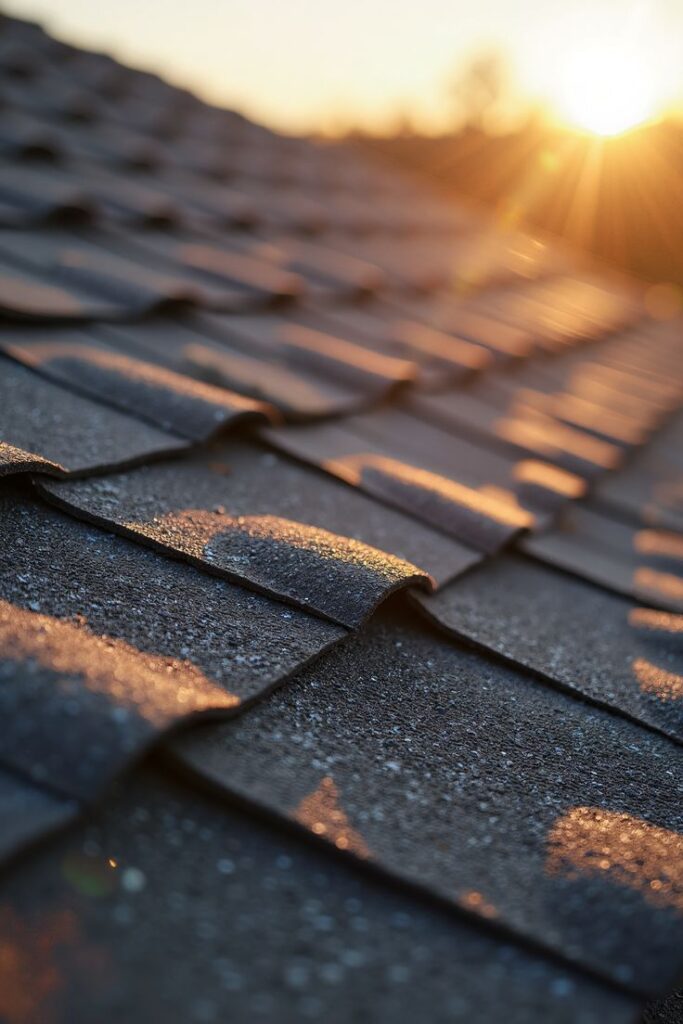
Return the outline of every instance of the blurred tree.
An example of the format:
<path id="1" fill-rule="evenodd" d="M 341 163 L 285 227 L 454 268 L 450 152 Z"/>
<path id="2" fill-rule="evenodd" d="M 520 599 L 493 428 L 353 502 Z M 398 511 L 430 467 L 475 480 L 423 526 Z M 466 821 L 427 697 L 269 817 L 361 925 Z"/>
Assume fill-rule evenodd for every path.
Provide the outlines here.
<path id="1" fill-rule="evenodd" d="M 452 101 L 454 130 L 459 130 L 464 126 L 484 132 L 495 129 L 510 86 L 510 76 L 505 58 L 498 51 L 490 50 L 476 55 L 467 62 L 464 67 L 460 67 L 449 83 L 448 90 Z"/>

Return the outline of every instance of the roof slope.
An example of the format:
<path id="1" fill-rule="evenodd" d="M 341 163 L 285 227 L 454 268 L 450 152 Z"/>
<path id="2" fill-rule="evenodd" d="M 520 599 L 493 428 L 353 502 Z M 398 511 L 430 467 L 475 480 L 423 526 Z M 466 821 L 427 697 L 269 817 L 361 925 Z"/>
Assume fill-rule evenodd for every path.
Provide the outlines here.
<path id="1" fill-rule="evenodd" d="M 0 499 L 0 694 L 1 1018 L 13 1024 L 37 1021 L 404 1020 L 598 1024 L 636 1020 L 647 1001 L 670 994 L 683 970 L 683 656 L 683 336 L 681 319 L 652 320 L 639 285 L 599 270 L 575 253 L 439 199 L 348 150 L 279 136 L 138 71 L 56 41 L 36 26 L 3 17 L 0 30 Z"/>

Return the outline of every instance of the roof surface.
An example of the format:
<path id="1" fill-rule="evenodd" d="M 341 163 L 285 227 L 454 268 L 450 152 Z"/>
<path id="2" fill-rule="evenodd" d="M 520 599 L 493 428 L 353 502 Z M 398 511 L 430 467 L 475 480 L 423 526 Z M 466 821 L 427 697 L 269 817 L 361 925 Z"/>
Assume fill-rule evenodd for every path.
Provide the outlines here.
<path id="1" fill-rule="evenodd" d="M 681 320 L 654 321 L 647 313 L 642 288 L 557 245 L 440 199 L 347 149 L 281 137 L 146 74 L 54 40 L 35 25 L 4 18 L 0 24 L 0 659 L 0 1020 L 5 1024 L 165 1021 L 473 1021 L 479 1024 L 620 1024 L 645 1018 L 651 1024 L 679 1021 L 683 949 L 683 336 Z"/>

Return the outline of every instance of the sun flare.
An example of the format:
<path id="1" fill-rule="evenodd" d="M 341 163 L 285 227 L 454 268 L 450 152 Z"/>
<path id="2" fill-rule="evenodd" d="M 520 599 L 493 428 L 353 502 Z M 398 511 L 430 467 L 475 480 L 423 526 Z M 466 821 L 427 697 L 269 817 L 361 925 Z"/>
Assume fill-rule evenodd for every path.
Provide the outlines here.
<path id="1" fill-rule="evenodd" d="M 629 49 L 597 48 L 572 52 L 558 75 L 559 90 L 558 105 L 564 118 L 579 129 L 601 136 L 611 136 L 623 133 L 652 118 L 656 112 L 656 99 L 652 79 L 644 62 Z"/>

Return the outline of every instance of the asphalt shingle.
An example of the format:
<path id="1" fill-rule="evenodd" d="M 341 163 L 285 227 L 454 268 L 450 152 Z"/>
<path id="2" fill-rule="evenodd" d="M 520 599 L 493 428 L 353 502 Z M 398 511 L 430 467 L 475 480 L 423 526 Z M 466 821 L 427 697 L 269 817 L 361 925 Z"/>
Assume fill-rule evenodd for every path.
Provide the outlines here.
<path id="1" fill-rule="evenodd" d="M 683 531 L 683 425 L 683 419 L 679 413 L 643 451 L 637 453 L 623 469 L 602 481 L 596 492 L 596 499 L 609 510 L 629 519 L 635 524 L 643 524 L 673 530 Z"/>
<path id="2" fill-rule="evenodd" d="M 64 388 L 15 362 L 0 356 L 0 474 L 20 473 L 39 468 L 56 475 L 106 469 L 156 458 L 184 448 L 187 442 Z"/>
<path id="3" fill-rule="evenodd" d="M 493 921 L 642 993 L 656 993 L 677 979 L 681 897 L 683 752 L 672 742 L 441 639 L 408 618 L 386 613 L 279 692 L 231 723 L 193 732 L 173 748 L 196 769 L 234 793 L 286 817 L 352 855 L 372 862 L 478 917 Z"/>
<path id="4" fill-rule="evenodd" d="M 0 588 L 2 761 L 39 783 L 45 782 L 68 796 L 92 798 L 163 730 L 199 712 L 231 712 L 346 635 L 343 629 L 206 575 L 14 494 L 2 498 L 3 531 L 0 540 Z"/>
<path id="5" fill-rule="evenodd" d="M 683 715 L 680 702 L 683 691 L 683 661 L 680 650 L 683 616 L 645 607 L 516 554 L 506 554 L 466 575 L 453 586 L 447 586 L 432 597 L 414 596 L 430 618 L 452 634 L 497 654 L 597 703 L 616 709 L 678 740 L 683 740 Z"/>
<path id="6" fill-rule="evenodd" d="M 105 343 L 78 332 L 48 333 L 7 333 L 0 344 L 5 353 L 41 374 L 102 403 L 144 420 L 172 434 L 195 441 L 208 440 L 217 433 L 249 421 L 267 423 L 275 418 L 274 410 L 263 404 L 210 384 L 194 380 L 170 370 L 118 352 Z"/>
<path id="7" fill-rule="evenodd" d="M 45 846 L 3 879 L 0 942 L 6 951 L 4 1007 L 60 1024 L 89 1024 L 94 1020 L 150 1020 L 161 1016 L 171 1024 L 204 1023 L 222 1019 L 349 1022 L 369 1013 L 379 1024 L 421 1018 L 427 1005 L 434 1024 L 458 1021 L 497 1024 L 502 1003 L 511 1024 L 621 1024 L 636 1013 L 635 1001 L 546 958 L 535 955 L 405 893 L 398 893 L 305 841 L 260 822 L 155 771 L 134 776 L 78 827 Z"/>
<path id="8" fill-rule="evenodd" d="M 649 528 L 637 529 L 622 521 L 603 514 L 592 506 L 576 505 L 567 509 L 559 521 L 548 531 L 524 539 L 522 546 L 526 552 L 543 561 L 566 570 L 623 595 L 673 611 L 683 611 L 683 579 L 681 575 L 683 558 L 683 534 L 665 530 Z"/>
<path id="9" fill-rule="evenodd" d="M 513 462 L 495 454 L 465 443 L 457 447 L 448 444 L 448 438 L 401 411 L 386 410 L 322 425 L 268 429 L 263 434 L 275 447 L 320 467 L 384 502 L 449 535 L 461 543 L 491 555 L 534 522 L 533 514 L 519 505 L 505 485 L 511 482 Z"/>
<path id="10" fill-rule="evenodd" d="M 43 493 L 68 509 L 173 554 L 182 556 L 213 572 L 306 607 L 351 627 L 359 625 L 385 596 L 406 585 L 431 588 L 431 577 L 443 584 L 478 562 L 480 554 L 378 503 L 361 492 L 254 442 L 230 440 L 183 460 L 143 468 L 137 472 L 90 479 L 68 488 L 42 482 Z"/>

